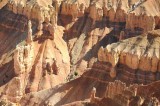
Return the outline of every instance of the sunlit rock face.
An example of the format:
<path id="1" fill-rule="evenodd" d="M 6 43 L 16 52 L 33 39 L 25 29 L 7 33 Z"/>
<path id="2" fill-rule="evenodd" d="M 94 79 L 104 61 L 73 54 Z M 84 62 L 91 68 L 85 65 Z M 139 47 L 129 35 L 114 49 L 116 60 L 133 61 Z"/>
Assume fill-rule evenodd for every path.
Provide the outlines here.
<path id="1" fill-rule="evenodd" d="M 29 18 L 26 14 L 18 13 L 16 11 L 17 7 L 12 7 L 15 6 L 14 1 L 10 1 L 12 5 L 10 3 L 0 11 L 1 17 L 2 15 L 0 24 L 1 30 L 0 34 L 2 39 L 1 43 L 4 43 L 3 48 L 1 45 L 1 64 L 7 65 L 5 67 L 1 67 L 3 77 L 1 77 L 2 82 L 1 83 L 1 93 L 4 94 L 0 97 L 3 99 L 7 99 L 13 102 L 18 102 L 22 98 L 25 93 L 35 92 L 53 87 L 61 83 L 64 83 L 70 71 L 70 59 L 68 50 L 66 42 L 62 39 L 63 33 L 64 28 L 60 26 L 57 26 L 57 22 L 52 19 L 54 22 L 41 19 L 37 16 Z M 12 70 L 11 73 L 7 71 Z M 7 7 L 11 6 L 12 8 Z"/>
<path id="2" fill-rule="evenodd" d="M 160 34 L 160 30 L 156 30 L 149 32 L 146 34 L 139 36 L 131 38 L 124 40 L 119 41 L 121 42 L 113 43 L 111 44 L 106 46 L 106 48 L 101 47 L 98 53 L 98 57 L 99 61 L 108 62 L 112 64 L 112 67 L 116 67 L 117 68 L 117 72 L 121 70 L 121 69 L 123 70 L 122 73 L 126 71 L 133 74 L 133 80 L 137 78 L 140 82 L 141 78 L 143 81 L 143 76 L 145 76 L 145 72 L 147 74 L 146 78 L 151 81 L 159 80 L 159 78 L 157 77 L 159 74 L 159 48 Z M 126 68 L 121 68 L 121 66 L 124 67 L 128 67 L 128 69 Z M 139 75 L 143 75 L 141 76 Z"/>
<path id="3" fill-rule="evenodd" d="M 9 102 L 12 102 L 26 106 L 29 100 L 29 105 L 62 105 L 78 101 L 83 101 L 87 104 L 89 100 L 98 105 L 101 100 L 106 100 L 101 98 L 102 96 L 109 97 L 106 101 L 113 99 L 117 100 L 118 102 L 113 103 L 114 106 L 123 105 L 129 105 L 129 101 L 123 100 L 124 96 L 115 99 L 113 95 L 123 94 L 123 90 L 127 89 L 127 84 L 136 83 L 149 84 L 160 79 L 159 47 L 160 11 L 160 0 L 0 0 L 0 71 L 0 99 L 2 99 L 1 103 L 13 104 Z M 158 98 L 153 97 L 146 103 L 157 104 Z M 108 83 L 115 80 L 121 80 L 114 83 Z M 90 95 L 90 91 L 93 90 L 91 97 Z M 122 98 L 119 102 L 118 99 Z"/>
<path id="4" fill-rule="evenodd" d="M 124 64 L 133 69 L 139 69 L 145 71 L 159 72 L 160 69 L 158 68 L 159 64 L 159 49 L 160 31 L 160 30 L 155 30 L 146 34 L 139 36 L 131 38 L 124 40 L 119 41 L 121 42 L 114 43 L 106 46 L 106 48 L 100 48 L 99 53 L 99 60 L 102 61 L 110 62 L 113 66 L 116 66 L 118 64 Z"/>

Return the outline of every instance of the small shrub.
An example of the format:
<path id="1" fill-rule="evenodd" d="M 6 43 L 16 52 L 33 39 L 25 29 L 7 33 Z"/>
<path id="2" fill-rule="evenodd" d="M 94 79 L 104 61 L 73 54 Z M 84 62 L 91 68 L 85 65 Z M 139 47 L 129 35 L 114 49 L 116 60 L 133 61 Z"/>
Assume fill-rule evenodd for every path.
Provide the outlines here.
<path id="1" fill-rule="evenodd" d="M 77 76 L 78 76 L 78 72 L 74 72 L 74 75 Z"/>

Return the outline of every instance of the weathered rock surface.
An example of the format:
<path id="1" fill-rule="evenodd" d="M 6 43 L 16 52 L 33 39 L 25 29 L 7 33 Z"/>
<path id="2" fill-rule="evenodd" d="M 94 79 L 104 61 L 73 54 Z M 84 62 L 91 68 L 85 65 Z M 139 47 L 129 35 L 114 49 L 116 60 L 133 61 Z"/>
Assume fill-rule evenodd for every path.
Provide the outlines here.
<path id="1" fill-rule="evenodd" d="M 9 0 L 7 4 L 7 9 L 11 11 L 16 14 L 23 15 L 30 19 L 34 19 L 45 22 L 50 22 L 51 20 L 54 24 L 54 20 L 56 19 L 57 12 L 56 7 L 59 5 L 55 3 L 55 4 L 54 8 L 52 5 L 52 1 L 50 0 L 45 1 L 47 2 L 37 0 L 31 1 L 21 0 L 23 1 L 19 0 Z"/>
<path id="2" fill-rule="evenodd" d="M 72 105 L 81 106 L 113 106 L 146 106 L 150 105 L 157 106 L 160 104 L 159 99 L 157 97 L 159 94 L 155 88 L 155 92 L 147 90 L 146 91 L 147 86 L 149 89 L 156 86 L 157 87 L 159 86 L 158 82 L 145 86 L 143 85 L 134 85 L 126 86 L 125 83 L 124 83 L 120 81 L 116 81 L 107 85 L 107 88 L 113 88 L 109 90 L 106 90 L 106 94 L 107 93 L 114 95 L 114 97 L 113 98 L 109 97 L 107 97 L 108 94 L 104 97 L 95 96 L 94 99 L 95 97 L 94 103 L 87 100 L 82 101 L 78 101 L 74 102 L 64 105 L 65 106 L 74 106 Z M 117 95 L 117 93 L 118 89 L 120 89 L 122 89 L 120 94 L 120 91 Z M 144 92 L 145 92 L 148 91 L 146 95 L 140 94 Z M 156 93 L 156 95 L 152 95 L 151 93 Z M 90 91 L 92 96 L 93 91 Z M 95 95 L 99 92 L 98 91 L 94 93 L 96 94 Z M 118 87 L 119 88 L 117 89 L 116 87 Z M 151 96 L 146 96 L 149 95 Z"/>
<path id="3" fill-rule="evenodd" d="M 160 34 L 160 30 L 155 30 L 153 31 L 143 35 L 131 38 L 115 43 L 109 45 L 108 44 L 106 48 L 102 48 L 100 49 L 98 54 L 99 58 L 99 61 L 110 62 L 114 68 L 117 64 L 123 64 L 131 68 L 132 69 L 139 69 L 144 71 L 159 72 L 159 59 L 160 53 L 159 55 L 160 47 L 159 49 Z"/>
<path id="4" fill-rule="evenodd" d="M 76 0 L 77 1 L 65 0 L 67 1 L 62 1 L 62 3 L 60 11 L 60 17 L 59 15 L 60 20 L 59 23 L 64 26 L 65 26 L 65 38 L 69 46 L 69 48 L 71 59 L 71 65 L 72 63 L 71 69 L 72 71 L 79 70 L 77 71 L 84 70 L 88 65 L 88 61 L 91 61 L 91 58 L 97 56 L 93 53 L 97 52 L 101 45 L 102 46 L 106 46 L 106 44 L 112 43 L 117 41 L 120 40 L 139 35 L 145 32 L 150 31 L 154 29 L 158 29 L 159 27 L 159 15 L 160 17 L 159 1 L 132 0 L 131 2 L 127 0 L 118 0 L 120 1 L 114 0 L 94 0 L 90 1 Z M 152 8 L 148 5 L 155 5 Z M 155 11 L 154 14 L 151 10 Z M 110 27 L 110 30 L 106 29 Z M 69 17 L 67 18 L 63 19 L 65 18 L 63 17 Z M 112 37 L 110 36 L 113 35 Z"/>
<path id="5" fill-rule="evenodd" d="M 130 1 L 126 0 L 118 0 L 120 1 L 115 0 L 111 1 L 112 0 L 96 0 L 88 1 L 78 0 L 74 1 L 70 0 L 54 0 L 56 1 L 47 0 L 44 4 L 43 0 L 28 1 L 22 0 L 24 1 L 19 1 L 9 0 L 7 3 L 7 9 L 14 12 L 12 13 L 23 15 L 30 19 L 34 19 L 39 21 L 40 24 L 44 22 L 53 24 L 50 26 L 49 24 L 48 28 L 53 36 L 54 29 L 50 28 L 51 27 L 56 28 L 57 23 L 65 27 L 65 31 L 68 33 L 65 33 L 66 39 L 69 46 L 72 65 L 76 66 L 71 68 L 74 72 L 75 68 L 81 71 L 81 67 L 87 67 L 88 62 L 95 54 L 91 52 L 96 52 L 99 48 L 99 42 L 108 34 L 113 33 L 109 31 L 105 33 L 101 32 L 101 30 L 105 32 L 107 27 L 113 27 L 113 31 L 115 35 L 114 39 L 124 39 L 132 36 L 136 36 L 138 34 L 144 33 L 144 32 L 159 28 L 160 16 L 159 1 L 155 0 L 145 1 L 147 0 L 140 0 L 138 1 L 134 0 Z M 89 52 L 93 55 L 88 56 L 84 51 Z M 97 34 L 91 34 L 96 32 L 93 31 L 96 30 L 99 34 L 97 38 Z M 62 19 L 64 15 L 68 17 L 66 19 Z M 71 20 L 67 20 L 69 16 L 72 16 Z M 120 33 L 123 29 L 123 38 Z M 94 44 L 89 46 L 90 42 L 94 42 Z M 4 0 L 0 3 L 5 6 L 3 2 L 6 0 Z M 103 25 L 97 22 L 106 23 Z M 151 9 L 150 5 L 153 5 Z M 60 15 L 58 20 L 58 14 Z M 109 22 L 109 25 L 105 24 Z M 91 50 L 92 47 L 95 50 Z M 104 27 L 102 29 L 99 27 Z M 81 46 L 76 46 L 81 44 Z M 99 30 L 96 29 L 100 28 Z"/>
<path id="6" fill-rule="evenodd" d="M 28 105 L 63 105 L 73 102 L 73 104 L 79 102 L 88 103 L 91 96 L 93 100 L 92 104 L 103 106 L 107 104 L 110 106 L 128 105 L 129 101 L 126 99 L 127 95 L 122 91 L 133 91 L 126 87 L 128 84 L 135 83 L 139 83 L 148 84 L 160 79 L 159 52 L 159 30 L 155 30 L 160 28 L 160 0 L 0 0 L 0 71 L 0 90 L 2 102 L 6 103 L 7 100 L 18 103 L 25 106 Z M 148 100 L 147 105 L 157 103 L 160 96 L 156 96 Z M 159 83 L 158 81 L 153 90 L 147 92 L 149 94 L 160 92 L 156 88 Z M 94 86 L 97 92 L 90 96 L 90 92 Z M 108 83 L 115 80 L 115 79 L 123 81 L 127 84 L 120 82 Z M 90 67 L 89 71 L 85 70 Z M 151 30 L 153 32 L 146 33 Z M 131 103 L 139 103 L 135 102 L 131 101 Z M 128 96 L 133 98 L 133 95 Z M 143 97 L 148 98 L 148 97 L 143 95 Z M 151 89 L 153 87 L 151 83 Z M 140 100 L 139 98 L 134 100 Z M 105 95 L 106 97 L 102 99 Z"/>
<path id="7" fill-rule="evenodd" d="M 159 91 L 158 93 L 159 82 L 157 82 L 147 85 L 129 85 L 129 86 L 124 83 L 120 81 L 116 81 L 111 83 L 109 83 L 106 81 L 103 82 L 102 79 L 96 80 L 94 79 L 92 70 L 90 71 L 87 76 L 85 74 L 81 77 L 67 84 L 60 86 L 58 86 L 52 89 L 45 90 L 40 92 L 34 93 L 27 95 L 22 99 L 21 104 L 24 105 L 28 104 L 26 100 L 30 100 L 29 105 L 37 104 L 37 105 L 41 104 L 42 105 L 48 103 L 55 106 L 67 104 L 64 106 L 73 106 L 71 105 L 80 106 L 91 106 L 99 106 L 100 104 L 114 106 L 116 103 L 116 106 L 127 106 L 125 105 L 134 106 L 138 106 L 138 104 L 142 104 L 146 106 L 151 102 L 152 104 L 152 97 L 156 97 L 156 101 L 154 100 L 157 103 L 159 103 Z M 93 91 L 93 87 L 97 88 L 95 93 L 95 89 L 93 93 Z M 65 91 L 65 92 L 60 94 L 61 91 Z M 47 101 L 46 103 L 44 102 L 38 102 L 41 101 Z M 78 85 L 75 83 L 79 82 L 79 84 Z M 82 90 L 83 86 L 85 90 Z M 46 95 L 42 97 L 41 95 Z M 97 78 L 99 77 L 100 79 L 99 75 Z M 81 94 L 83 95 L 78 95 Z M 92 100 L 94 101 L 89 101 Z"/>
<path id="8" fill-rule="evenodd" d="M 6 99 L 13 102 L 18 102 L 26 93 L 35 92 L 53 87 L 61 83 L 64 83 L 66 78 L 70 71 L 70 59 L 68 51 L 66 42 L 62 39 L 63 33 L 63 27 L 59 26 L 58 25 L 54 31 L 54 34 L 50 33 L 48 29 L 47 30 L 43 28 L 42 29 L 43 34 L 39 37 L 35 37 L 37 33 L 37 29 L 38 23 L 37 21 L 29 21 L 28 23 L 28 19 L 21 15 L 16 15 L 11 12 L 7 11 L 9 10 L 3 10 L 5 11 L 0 11 L 1 16 L 0 23 L 1 31 L 0 33 L 2 41 L 0 42 L 5 45 L 0 47 L 1 51 L 1 73 L 2 71 L 1 78 L 1 86 L 0 90 L 1 94 L 1 99 Z M 11 18 L 15 18 L 14 20 Z"/>
<path id="9" fill-rule="evenodd" d="M 101 47 L 99 50 L 98 55 L 98 60 L 102 62 L 107 62 L 111 63 L 113 68 L 112 69 L 110 72 L 110 76 L 114 76 L 114 78 L 118 78 L 122 80 L 123 81 L 129 81 L 135 83 L 142 83 L 144 84 L 149 83 L 154 81 L 159 80 L 159 57 L 159 53 L 160 47 L 159 49 L 159 44 L 160 38 L 159 40 L 160 31 L 158 30 L 153 30 L 155 31 L 151 31 L 146 34 L 139 36 L 120 41 L 116 43 L 112 43 L 112 44 L 106 46 L 106 48 Z"/>

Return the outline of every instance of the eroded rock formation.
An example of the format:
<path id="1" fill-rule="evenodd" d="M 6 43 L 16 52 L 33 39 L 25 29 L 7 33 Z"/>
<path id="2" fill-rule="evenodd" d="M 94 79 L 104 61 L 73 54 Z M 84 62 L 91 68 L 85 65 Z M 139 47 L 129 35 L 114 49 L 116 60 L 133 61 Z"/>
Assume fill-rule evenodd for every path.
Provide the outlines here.
<path id="1" fill-rule="evenodd" d="M 160 18 L 160 4 L 159 0 L 0 0 L 0 53 L 0 92 L 1 94 L 0 99 L 7 100 L 24 105 L 58 105 L 56 106 L 67 104 L 72 102 L 86 100 L 82 103 L 88 103 L 91 98 L 91 104 L 115 106 L 134 106 L 141 105 L 144 103 L 158 105 L 159 97 L 152 94 L 153 97 L 147 96 L 140 90 L 146 87 L 141 85 L 134 92 L 135 85 L 127 87 L 129 84 L 134 83 L 153 84 L 153 82 L 160 79 L 159 52 L 159 38 Z M 96 89 L 96 93 L 94 89 L 90 98 L 90 92 L 95 85 Z M 160 86 L 156 85 L 152 88 L 157 92 L 160 92 L 155 88 Z M 151 88 L 148 94 L 155 93 Z M 116 79 L 121 81 L 110 82 L 116 80 Z M 123 80 L 126 84 L 122 83 Z M 148 88 L 151 85 L 147 85 Z"/>
<path id="2" fill-rule="evenodd" d="M 5 30 L 0 33 L 3 35 L 9 36 L 7 34 L 11 35 L 12 36 L 19 36 L 20 41 L 21 43 L 17 42 L 10 45 L 14 45 L 13 46 L 9 48 L 12 50 L 9 59 L 5 62 L 8 62 L 8 66 L 12 66 L 13 65 L 12 73 L 13 77 L 9 81 L 9 75 L 11 74 L 6 74 L 6 69 L 2 69 L 6 75 L 2 78 L 2 83 L 3 87 L 1 87 L 1 99 L 3 98 L 13 102 L 19 102 L 20 100 L 26 93 L 35 92 L 53 87 L 58 84 L 65 82 L 65 80 L 70 71 L 70 61 L 69 54 L 67 49 L 67 45 L 62 38 L 63 34 L 63 27 L 59 26 L 57 26 L 57 22 L 55 20 L 53 23 L 49 21 L 48 23 L 45 19 L 45 24 L 43 19 L 38 19 L 36 18 L 40 16 L 37 16 L 29 18 L 26 14 L 19 15 L 22 13 L 16 13 L 17 9 L 17 7 L 13 8 L 15 1 L 9 1 L 14 4 L 8 4 L 6 5 L 13 7 L 9 9 L 10 11 L 14 11 L 13 13 L 8 11 L 9 7 L 5 8 L 6 13 L 3 13 L 1 10 L 1 14 L 5 15 L 2 17 L 2 21 L 7 13 L 10 13 L 10 16 L 5 20 L 7 21 L 2 22 L 1 22 L 1 26 L 3 26 L 3 30 L 5 28 L 12 30 L 8 33 L 5 33 Z M 10 17 L 14 17 L 15 16 L 20 17 L 14 20 L 14 21 L 17 26 L 13 26 L 8 22 L 12 22 L 12 21 Z M 26 17 L 30 19 L 36 19 L 34 20 L 30 20 L 26 19 Z M 19 29 L 16 27 L 20 27 Z M 18 33 L 14 32 L 18 31 Z"/>
<path id="3" fill-rule="evenodd" d="M 106 97 L 113 98 L 114 98 L 115 95 L 121 94 L 124 90 L 125 88 L 126 90 L 126 84 L 122 82 L 118 81 L 113 82 L 115 83 L 110 82 L 112 83 L 109 83 L 106 89 Z"/>
<path id="4" fill-rule="evenodd" d="M 53 19 L 54 14 L 58 14 L 55 12 L 57 12 L 53 6 L 52 7 L 52 2 L 49 0 L 45 3 L 44 3 L 41 1 L 28 1 L 30 2 L 23 0 L 24 1 L 16 0 L 18 1 L 13 0 L 9 0 L 7 5 L 7 9 L 14 12 L 16 14 L 18 14 L 23 15 L 30 19 L 34 19 L 45 22 L 50 22 L 51 20 L 52 17 Z M 57 3 L 56 5 L 58 5 Z M 54 19 L 56 19 L 55 17 Z"/>
<path id="5" fill-rule="evenodd" d="M 25 72 L 29 73 L 29 70 L 31 70 L 31 67 L 33 63 L 34 51 L 34 47 L 32 35 L 32 32 L 31 25 L 32 27 L 31 22 L 30 20 L 28 23 L 28 32 L 26 41 L 26 45 L 21 45 L 23 46 L 17 45 L 16 50 L 14 54 L 14 64 L 15 72 L 17 75 L 21 74 Z"/>
<path id="6" fill-rule="evenodd" d="M 119 42 L 108 45 L 107 46 L 106 48 L 100 48 L 98 55 L 99 61 L 107 62 L 111 63 L 114 68 L 119 68 L 118 65 L 121 64 L 130 68 L 133 69 L 133 74 L 136 70 L 140 70 L 144 72 L 151 72 L 151 75 L 150 80 L 158 80 L 156 76 L 160 69 L 159 68 L 159 34 L 160 36 L 159 30 L 154 30 L 156 31 L 149 32 L 146 34 L 136 37 L 131 38 L 126 40 L 123 40 Z"/>

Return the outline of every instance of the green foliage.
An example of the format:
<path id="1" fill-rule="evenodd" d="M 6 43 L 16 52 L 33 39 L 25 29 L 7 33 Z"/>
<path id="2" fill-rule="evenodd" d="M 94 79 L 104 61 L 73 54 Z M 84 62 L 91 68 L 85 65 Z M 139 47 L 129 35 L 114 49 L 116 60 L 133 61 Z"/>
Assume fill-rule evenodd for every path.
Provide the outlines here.
<path id="1" fill-rule="evenodd" d="M 78 72 L 75 71 L 74 74 L 76 76 L 78 76 Z"/>
<path id="2" fill-rule="evenodd" d="M 67 81 L 69 81 L 73 80 L 78 76 L 78 72 L 76 70 L 75 72 L 69 75 L 67 79 Z"/>

